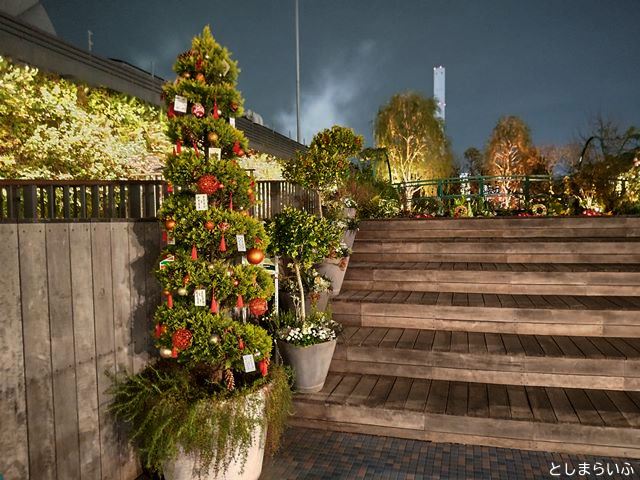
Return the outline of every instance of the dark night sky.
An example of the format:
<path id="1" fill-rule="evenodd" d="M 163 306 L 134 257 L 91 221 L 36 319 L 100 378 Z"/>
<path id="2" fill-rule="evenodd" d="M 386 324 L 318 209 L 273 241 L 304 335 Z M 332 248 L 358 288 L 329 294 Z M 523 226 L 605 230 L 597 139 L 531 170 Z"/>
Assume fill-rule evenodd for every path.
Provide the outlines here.
<path id="1" fill-rule="evenodd" d="M 337 123 L 350 126 L 371 140 L 372 121 L 379 106 L 399 91 L 416 90 L 430 96 L 433 91 L 433 67 L 442 64 L 447 68 L 447 131 L 458 154 L 470 146 L 482 147 L 500 115 L 516 114 L 529 123 L 536 144 L 567 143 L 586 130 L 589 119 L 599 114 L 619 122 L 623 126 L 640 125 L 640 0 L 385 0 L 300 0 L 302 111 L 303 134 L 308 143 L 314 132 Z M 247 107 L 263 115 L 266 124 L 295 137 L 295 85 L 293 0 L 189 1 L 153 0 L 43 0 L 60 38 L 86 48 L 86 29 L 94 32 L 94 51 L 100 55 L 122 59 L 148 70 L 154 60 L 158 75 L 172 79 L 171 65 L 176 55 L 189 47 L 191 37 L 209 22 L 217 40 L 231 50 L 242 71 L 238 84 L 245 97 Z"/>

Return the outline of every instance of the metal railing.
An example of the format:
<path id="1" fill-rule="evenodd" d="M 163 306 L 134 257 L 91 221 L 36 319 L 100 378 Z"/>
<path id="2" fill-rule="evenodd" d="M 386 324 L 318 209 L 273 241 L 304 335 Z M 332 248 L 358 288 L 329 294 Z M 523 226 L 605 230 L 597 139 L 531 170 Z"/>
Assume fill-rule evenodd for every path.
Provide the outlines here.
<path id="1" fill-rule="evenodd" d="M 0 221 L 104 220 L 115 219 L 151 219 L 155 218 L 164 198 L 168 195 L 166 183 L 162 180 L 123 180 L 111 181 L 75 180 L 71 181 L 55 180 L 0 180 Z M 268 219 L 281 211 L 286 206 L 293 206 L 315 213 L 317 209 L 317 198 L 315 194 L 297 185 L 284 181 L 257 181 L 256 186 L 257 203 L 252 209 L 252 214 L 261 219 Z"/>
<path id="2" fill-rule="evenodd" d="M 508 176 L 478 176 L 456 177 L 396 183 L 393 185 L 402 190 L 409 188 L 420 189 L 422 197 L 435 197 L 445 200 L 465 197 L 470 198 L 485 198 L 508 196 L 517 197 L 527 201 L 534 195 L 549 191 L 550 186 L 562 181 L 562 178 L 555 178 L 550 175 L 512 175 Z"/>

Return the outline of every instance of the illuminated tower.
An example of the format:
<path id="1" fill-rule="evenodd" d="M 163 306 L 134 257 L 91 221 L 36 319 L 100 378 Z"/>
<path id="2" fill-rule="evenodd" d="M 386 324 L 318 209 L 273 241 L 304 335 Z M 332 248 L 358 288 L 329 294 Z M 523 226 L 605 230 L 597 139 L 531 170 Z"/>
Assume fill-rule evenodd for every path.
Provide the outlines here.
<path id="1" fill-rule="evenodd" d="M 440 118 L 444 121 L 445 119 L 445 109 L 446 105 L 445 98 L 445 67 L 439 66 L 434 68 L 434 98 L 436 101 L 439 108 L 437 115 Z"/>

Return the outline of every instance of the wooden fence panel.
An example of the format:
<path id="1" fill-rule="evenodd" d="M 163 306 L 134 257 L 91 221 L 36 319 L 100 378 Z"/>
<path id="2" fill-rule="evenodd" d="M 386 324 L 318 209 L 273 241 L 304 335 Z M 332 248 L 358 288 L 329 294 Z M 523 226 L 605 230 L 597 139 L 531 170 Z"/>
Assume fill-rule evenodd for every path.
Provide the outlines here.
<path id="1" fill-rule="evenodd" d="M 151 262 L 148 258 L 149 254 L 146 244 L 146 235 L 147 225 L 143 223 L 132 223 L 129 233 L 129 253 L 130 301 L 132 311 L 131 324 L 131 330 L 133 354 L 133 363 L 132 368 L 134 372 L 139 372 L 149 360 L 148 347 L 151 322 L 148 317 L 146 290 L 146 281 Z"/>
<path id="2" fill-rule="evenodd" d="M 70 224 L 72 296 L 74 327 L 74 335 L 78 408 L 79 446 L 81 480 L 99 480 L 101 476 L 101 452 L 98 407 L 97 366 L 96 361 L 93 286 L 91 236 L 91 225 L 87 223 Z"/>
<path id="3" fill-rule="evenodd" d="M 25 479 L 29 477 L 29 460 L 27 438 L 27 419 L 25 393 L 25 378 L 23 348 L 23 331 L 21 311 L 21 299 L 18 250 L 18 238 L 17 225 L 3 225 L 0 229 L 0 263 L 2 270 L 0 277 L 0 303 L 2 310 L 0 325 L 0 424 L 4 433 L 0 436 L 0 471 L 6 480 L 13 479 Z"/>
<path id="4" fill-rule="evenodd" d="M 51 355 L 53 374 L 53 389 L 57 478 L 80 478 L 76 378 L 74 351 L 72 298 L 69 236 L 68 224 L 47 224 L 46 229 L 46 240 L 49 316 L 51 339 Z"/>
<path id="5" fill-rule="evenodd" d="M 130 224 L 123 222 L 115 222 L 110 224 L 111 232 L 111 256 L 113 291 L 114 337 L 115 342 L 116 368 L 118 372 L 126 372 L 131 373 L 133 369 L 133 356 L 131 322 L 132 317 L 131 304 L 131 291 L 129 267 L 130 260 L 129 247 L 129 234 Z M 135 477 L 138 471 L 137 459 L 131 447 L 129 446 L 124 432 L 118 432 L 121 478 L 125 479 Z"/>
<path id="6" fill-rule="evenodd" d="M 118 437 L 112 421 L 107 411 L 110 400 L 108 389 L 112 382 L 106 373 L 115 374 L 116 369 L 113 300 L 112 269 L 110 254 L 111 244 L 110 223 L 93 223 L 91 230 L 92 258 L 94 289 L 94 309 L 97 363 L 98 409 L 100 428 L 102 479 L 120 479 Z"/>
<path id="7" fill-rule="evenodd" d="M 28 434 L 29 442 L 29 470 L 43 480 L 56 479 L 56 453 L 53 402 L 51 353 L 51 340 L 49 318 L 46 245 L 44 224 L 20 224 L 19 229 L 20 269 L 24 342 Z"/>

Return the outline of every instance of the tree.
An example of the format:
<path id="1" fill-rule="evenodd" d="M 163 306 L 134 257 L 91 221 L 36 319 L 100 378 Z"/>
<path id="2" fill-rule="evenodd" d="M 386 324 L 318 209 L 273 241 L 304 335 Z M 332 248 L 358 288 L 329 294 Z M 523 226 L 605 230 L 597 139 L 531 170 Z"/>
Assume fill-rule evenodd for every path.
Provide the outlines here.
<path id="1" fill-rule="evenodd" d="M 449 142 L 445 134 L 443 122 L 436 116 L 438 107 L 434 98 L 426 98 L 415 92 L 395 94 L 389 102 L 380 108 L 375 119 L 374 135 L 377 146 L 386 148 L 392 172 L 393 181 L 402 183 L 435 178 L 448 177 L 452 169 L 453 159 Z M 405 192 L 408 202 L 421 187 L 414 187 L 406 185 Z"/>
<path id="2" fill-rule="evenodd" d="M 106 179 L 129 178 L 133 176 L 157 174 L 169 145 L 163 132 L 166 124 L 160 116 L 160 109 L 137 99 L 101 88 L 93 88 L 40 72 L 34 68 L 15 64 L 0 56 L 0 178 L 91 179 Z"/>
<path id="3" fill-rule="evenodd" d="M 319 197 L 320 217 L 323 216 L 322 206 L 324 201 L 331 192 L 341 187 L 348 177 L 350 169 L 350 158 L 359 153 L 362 148 L 363 139 L 361 135 L 356 135 L 352 129 L 336 125 L 315 134 L 307 151 L 297 152 L 296 158 L 280 160 L 283 170 L 283 175 L 285 179 L 299 184 L 315 191 Z"/>
<path id="4" fill-rule="evenodd" d="M 325 218 L 320 218 L 310 213 L 290 207 L 285 207 L 282 213 L 278 214 L 269 224 L 269 232 L 274 240 L 270 247 L 273 254 L 284 258 L 287 264 L 292 265 L 295 274 L 298 292 L 297 299 L 298 318 L 304 322 L 306 317 L 304 285 L 302 276 L 316 264 L 322 261 L 333 250 L 339 246 L 342 233 L 336 222 L 332 222 Z"/>
<path id="5" fill-rule="evenodd" d="M 467 163 L 469 176 L 479 176 L 483 175 L 484 171 L 484 157 L 481 151 L 474 147 L 467 148 L 463 154 L 463 155 Z"/>
<path id="6" fill-rule="evenodd" d="M 500 119 L 494 128 L 485 149 L 485 172 L 490 175 L 505 177 L 538 173 L 545 173 L 535 148 L 532 143 L 529 128 L 524 121 L 515 116 L 507 116 Z M 504 196 L 505 205 L 510 205 L 511 195 L 520 185 L 519 181 L 505 178 L 497 183 Z"/>
<path id="7" fill-rule="evenodd" d="M 256 320 L 267 312 L 267 301 L 275 291 L 272 276 L 258 265 L 269 241 L 261 222 L 247 214 L 254 201 L 253 181 L 236 161 L 246 152 L 247 141 L 243 134 L 232 126 L 228 119 L 242 114 L 242 99 L 236 88 L 238 69 L 229 52 L 215 41 L 208 27 L 193 40 L 191 49 L 178 57 L 173 69 L 178 75 L 176 82 L 166 84 L 163 89 L 169 116 L 168 134 L 176 149 L 168 156 L 164 173 L 174 193 L 164 200 L 159 216 L 164 226 L 165 244 L 157 272 L 165 302 L 155 311 L 155 344 L 162 359 L 125 383 L 116 396 L 115 411 L 133 423 L 132 432 L 149 467 L 158 468 L 178 451 L 195 456 L 205 473 L 212 462 L 215 471 L 225 468 L 238 451 L 245 456 L 256 424 L 262 424 L 264 417 L 256 407 L 237 406 L 251 389 L 264 383 L 263 377 L 267 376 L 273 341 Z M 283 396 L 285 382 L 274 386 Z M 247 322 L 246 304 L 254 321 Z M 240 262 L 245 250 L 248 263 Z"/>

